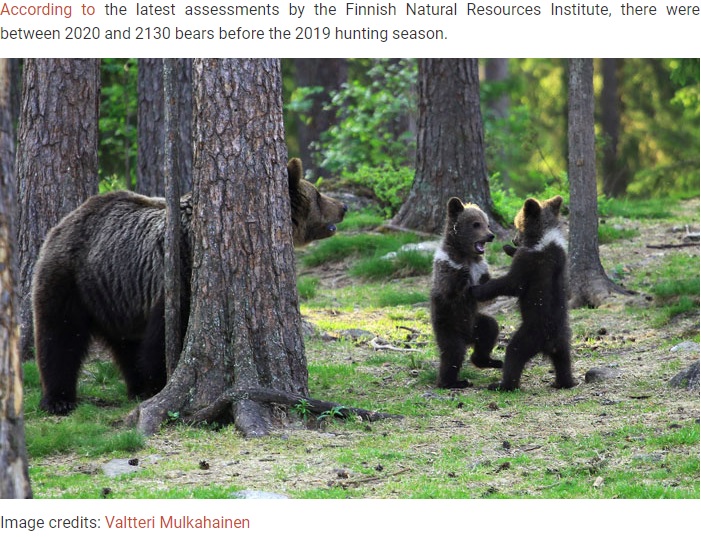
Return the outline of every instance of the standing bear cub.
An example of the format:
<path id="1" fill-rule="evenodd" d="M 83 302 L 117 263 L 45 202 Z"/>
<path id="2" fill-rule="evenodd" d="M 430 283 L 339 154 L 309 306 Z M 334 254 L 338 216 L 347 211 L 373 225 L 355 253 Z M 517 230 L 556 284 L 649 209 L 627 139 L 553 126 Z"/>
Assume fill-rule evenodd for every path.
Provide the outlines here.
<path id="1" fill-rule="evenodd" d="M 474 345 L 471 362 L 479 368 L 500 368 L 503 363 L 490 357 L 498 336 L 498 325 L 494 319 L 478 312 L 477 300 L 468 293 L 470 287 L 489 280 L 488 266 L 483 258 L 486 243 L 494 240 L 494 234 L 490 231 L 487 215 L 477 206 L 472 204 L 464 205 L 460 199 L 454 197 L 449 200 L 447 208 L 448 212 L 444 234 L 441 244 L 434 257 L 431 297 L 431 317 L 433 330 L 440 353 L 440 364 L 438 378 L 438 388 L 464 388 L 471 384 L 466 380 L 458 380 L 458 375 L 466 354 L 467 346 Z"/>
<path id="2" fill-rule="evenodd" d="M 109 348 L 124 377 L 130 397 L 148 397 L 161 390 L 166 381 L 164 331 L 164 258 L 165 200 L 122 191 L 92 197 L 68 215 L 48 233 L 35 266 L 32 291 L 34 321 L 35 349 L 43 391 L 40 407 L 52 414 L 66 414 L 75 408 L 78 375 L 92 337 L 99 338 Z M 302 167 L 300 159 L 292 159 L 287 165 L 294 245 L 298 246 L 333 235 L 347 208 L 344 204 L 319 193 L 312 184 L 302 179 Z M 193 243 L 191 195 L 181 197 L 181 301 L 183 336 L 189 319 Z"/>
<path id="3" fill-rule="evenodd" d="M 567 263 L 566 242 L 560 227 L 559 214 L 563 197 L 557 196 L 542 203 L 534 199 L 527 199 L 514 221 L 517 231 L 514 241 L 517 248 L 507 245 L 503 248 L 513 259 L 509 272 L 505 276 L 493 279 L 470 289 L 470 293 L 479 300 L 488 300 L 501 295 L 518 297 L 522 323 L 507 345 L 501 383 L 489 388 L 507 391 L 518 389 L 522 372 L 527 362 L 541 351 L 551 359 L 555 370 L 555 388 L 569 388 L 575 385 L 571 370 L 570 347 L 570 334 L 567 303 Z"/>

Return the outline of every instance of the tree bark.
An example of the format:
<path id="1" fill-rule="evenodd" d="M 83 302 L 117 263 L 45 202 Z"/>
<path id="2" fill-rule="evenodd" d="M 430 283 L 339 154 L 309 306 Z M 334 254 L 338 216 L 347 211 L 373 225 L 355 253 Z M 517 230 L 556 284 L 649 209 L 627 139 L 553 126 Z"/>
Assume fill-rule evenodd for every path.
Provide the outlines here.
<path id="1" fill-rule="evenodd" d="M 33 269 L 40 247 L 48 230 L 89 196 L 97 193 L 98 179 L 97 149 L 100 87 L 99 60 L 51 59 L 28 59 L 24 62 L 21 114 L 19 125 L 17 170 L 19 218 L 20 322 L 21 334 L 20 352 L 23 359 L 31 359 L 33 343 L 32 316 L 30 294 Z"/>
<path id="2" fill-rule="evenodd" d="M 137 166 L 137 192 L 150 196 L 163 196 L 165 191 L 163 172 L 164 146 L 163 142 L 165 135 L 164 126 L 163 59 L 138 59 L 138 71 Z M 178 167 L 174 172 L 174 176 L 178 178 L 180 191 L 184 193 L 190 192 L 192 184 L 192 59 L 177 59 L 177 67 L 174 71 L 175 79 L 175 97 L 178 101 L 181 112 L 178 122 L 178 138 L 180 158 Z"/>
<path id="3" fill-rule="evenodd" d="M 179 411 L 184 417 L 210 405 L 223 393 L 231 389 L 270 388 L 304 396 L 307 392 L 307 374 L 297 293 L 286 169 L 287 159 L 282 118 L 280 62 L 274 60 L 194 60 L 195 111 L 194 122 L 196 149 L 194 164 L 193 211 L 194 254 L 192 282 L 191 313 L 183 353 L 173 376 L 160 394 L 142 404 L 138 411 L 138 428 L 145 433 L 153 433 L 169 411 Z M 269 431 L 272 421 L 269 406 L 248 399 L 229 405 L 221 420 L 232 419 L 247 436 L 263 435 Z"/>
<path id="4" fill-rule="evenodd" d="M 0 58 L 0 499 L 21 498 L 30 498 L 32 494 L 29 479 L 22 407 L 22 373 L 19 349 L 19 326 L 17 321 L 16 266 L 14 245 L 15 233 L 14 157 L 14 140 L 12 123 L 10 90 L 11 84 L 10 60 Z"/>
<path id="5" fill-rule="evenodd" d="M 294 59 L 295 76 L 297 87 L 321 87 L 322 91 L 311 96 L 312 105 L 308 113 L 309 122 L 300 122 L 298 127 L 299 155 L 303 162 L 306 171 L 311 173 L 311 178 L 328 175 L 327 171 L 317 165 L 313 156 L 312 145 L 320 139 L 322 133 L 329 129 L 336 121 L 335 113 L 331 110 L 325 110 L 325 104 L 330 101 L 330 92 L 339 89 L 348 77 L 347 59 L 309 59 Z"/>
<path id="6" fill-rule="evenodd" d="M 166 208 L 166 223 L 164 253 L 165 347 L 166 369 L 168 378 L 172 375 L 181 354 L 181 276 L 180 272 L 181 264 L 180 239 L 181 235 L 180 224 L 180 187 L 178 173 L 180 161 L 179 127 L 180 105 L 177 93 L 177 74 L 179 62 L 173 59 L 163 59 L 164 117 L 164 164 L 163 175 L 165 186 Z"/>
<path id="7" fill-rule="evenodd" d="M 601 125 L 605 138 L 602 167 L 603 175 L 603 188 L 605 196 L 616 197 L 624 195 L 627 188 L 629 177 L 625 168 L 621 166 L 618 149 L 621 117 L 621 103 L 618 86 L 618 75 L 622 59 L 604 58 L 601 62 L 602 72 L 602 89 L 600 98 L 601 106 Z"/>
<path id="8" fill-rule="evenodd" d="M 447 200 L 453 196 L 459 196 L 462 200 L 478 204 L 488 215 L 494 232 L 503 234 L 503 229 L 494 216 L 484 155 L 484 139 L 482 117 L 480 109 L 478 63 L 476 59 L 421 59 L 419 63 L 418 88 L 418 105 L 419 109 L 416 169 L 415 179 L 407 199 L 391 223 L 397 226 L 436 234 L 441 232 L 445 223 Z"/>
<path id="9" fill-rule="evenodd" d="M 568 135 L 569 157 L 568 171 L 570 184 L 570 220 L 569 243 L 570 281 L 571 307 L 598 307 L 607 296 L 614 292 L 625 292 L 622 288 L 611 282 L 604 272 L 599 256 L 596 166 L 594 121 L 593 61 L 589 59 L 569 59 L 568 103 Z"/>

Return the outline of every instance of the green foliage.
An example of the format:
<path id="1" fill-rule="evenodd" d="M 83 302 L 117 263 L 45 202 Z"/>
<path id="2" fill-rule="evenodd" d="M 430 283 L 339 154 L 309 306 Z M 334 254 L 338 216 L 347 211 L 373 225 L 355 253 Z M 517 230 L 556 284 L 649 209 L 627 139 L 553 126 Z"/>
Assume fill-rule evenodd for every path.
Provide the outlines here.
<path id="1" fill-rule="evenodd" d="M 100 138 L 98 150 L 99 168 L 99 176 L 105 184 L 101 185 L 101 191 L 112 190 L 119 188 L 131 188 L 132 179 L 135 178 L 137 147 L 137 59 L 103 59 L 101 63 L 101 72 L 102 82 L 99 126 Z"/>
<path id="2" fill-rule="evenodd" d="M 346 214 L 344 220 L 337 226 L 340 232 L 357 231 L 367 231 L 381 226 L 385 221 L 385 219 L 379 211 L 373 207 L 357 211 L 352 211 Z"/>
<path id="3" fill-rule="evenodd" d="M 345 174 L 344 178 L 350 182 L 371 189 L 379 203 L 385 217 L 389 218 L 396 213 L 404 202 L 414 180 L 414 169 L 403 165 L 397 168 L 388 163 L 373 167 L 363 164 L 358 167 L 357 171 Z"/>
<path id="4" fill-rule="evenodd" d="M 341 90 L 332 93 L 330 107 L 335 111 L 339 122 L 327 131 L 316 148 L 321 156 L 321 166 L 336 174 L 352 172 L 363 166 L 378 168 L 388 166 L 395 169 L 413 164 L 412 156 L 415 145 L 415 136 L 408 128 L 407 118 L 415 112 L 416 63 L 412 60 L 396 60 L 378 59 L 373 62 L 364 79 L 356 78 L 345 84 Z"/>

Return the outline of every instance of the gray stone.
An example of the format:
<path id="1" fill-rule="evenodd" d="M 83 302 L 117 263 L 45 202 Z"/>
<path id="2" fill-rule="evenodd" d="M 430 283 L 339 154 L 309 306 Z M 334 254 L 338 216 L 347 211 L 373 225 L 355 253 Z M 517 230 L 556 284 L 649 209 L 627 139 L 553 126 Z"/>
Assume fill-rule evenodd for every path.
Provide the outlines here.
<path id="1" fill-rule="evenodd" d="M 105 475 L 109 477 L 115 477 L 126 474 L 137 472 L 141 470 L 141 467 L 137 464 L 130 464 L 129 461 L 133 461 L 136 459 L 114 459 L 102 465 L 102 470 Z"/>
<path id="2" fill-rule="evenodd" d="M 285 495 L 274 493 L 267 492 L 263 491 L 249 490 L 244 490 L 233 493 L 230 497 L 236 499 L 288 499 L 289 497 Z"/>
<path id="3" fill-rule="evenodd" d="M 669 382 L 670 386 L 678 388 L 685 388 L 688 390 L 698 390 L 700 385 L 700 363 L 697 359 L 691 366 L 674 376 Z"/>
<path id="4" fill-rule="evenodd" d="M 610 367 L 594 367 L 585 373 L 585 383 L 590 383 L 601 382 L 610 379 L 619 378 L 621 375 L 621 371 Z"/>
<path id="5" fill-rule="evenodd" d="M 676 345 L 669 350 L 672 352 L 690 352 L 699 353 L 700 348 L 698 343 L 691 341 L 685 341 Z"/>

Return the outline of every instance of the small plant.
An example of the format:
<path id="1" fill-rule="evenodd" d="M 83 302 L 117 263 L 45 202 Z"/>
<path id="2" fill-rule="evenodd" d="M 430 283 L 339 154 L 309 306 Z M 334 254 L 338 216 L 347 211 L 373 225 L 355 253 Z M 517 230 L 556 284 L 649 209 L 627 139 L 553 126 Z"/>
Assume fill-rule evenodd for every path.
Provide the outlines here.
<path id="1" fill-rule="evenodd" d="M 168 411 L 167 414 L 167 420 L 165 420 L 169 423 L 174 423 L 180 420 L 180 413 L 177 411 Z"/>
<path id="2" fill-rule="evenodd" d="M 345 417 L 348 412 L 347 407 L 340 405 L 333 407 L 329 410 L 323 412 L 318 416 L 317 420 L 321 422 L 322 421 L 330 419 L 341 419 Z"/>
<path id="3" fill-rule="evenodd" d="M 309 419 L 311 415 L 311 407 L 309 403 L 306 399 L 302 399 L 296 404 L 292 406 L 293 412 L 298 415 L 301 419 L 305 421 Z"/>

